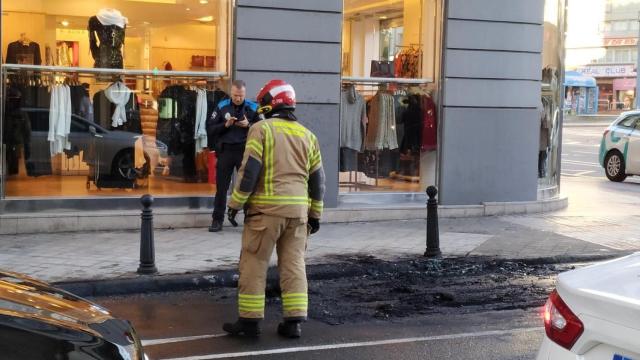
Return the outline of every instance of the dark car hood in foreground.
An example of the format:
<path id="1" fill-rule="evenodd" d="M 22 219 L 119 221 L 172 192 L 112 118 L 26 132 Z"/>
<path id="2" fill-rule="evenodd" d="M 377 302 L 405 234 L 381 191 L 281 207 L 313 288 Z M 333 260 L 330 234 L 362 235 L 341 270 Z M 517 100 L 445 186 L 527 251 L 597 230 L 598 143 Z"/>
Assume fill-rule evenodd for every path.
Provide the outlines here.
<path id="1" fill-rule="evenodd" d="M 83 332 L 121 346 L 139 345 L 139 340 L 130 324 L 126 321 L 116 319 L 104 308 L 62 290 L 54 288 L 43 282 L 18 274 L 4 271 L 0 271 L 0 317 L 6 319 L 8 317 L 44 323 L 60 328 Z"/>

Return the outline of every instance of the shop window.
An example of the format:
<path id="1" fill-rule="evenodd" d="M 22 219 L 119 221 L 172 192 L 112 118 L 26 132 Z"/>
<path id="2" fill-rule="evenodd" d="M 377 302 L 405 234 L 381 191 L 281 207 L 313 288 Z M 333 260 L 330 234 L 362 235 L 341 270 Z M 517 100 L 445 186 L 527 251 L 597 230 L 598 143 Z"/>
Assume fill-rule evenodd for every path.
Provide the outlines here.
<path id="1" fill-rule="evenodd" d="M 197 138 L 198 119 L 208 118 L 220 100 L 226 97 L 230 52 L 231 0 L 143 0 L 56 0 L 38 1 L 0 0 L 2 5 L 2 76 L 4 88 L 4 111 L 0 116 L 2 131 L 3 184 L 1 197 L 139 196 L 143 194 L 212 196 L 215 190 L 213 175 L 209 170 L 212 157 L 202 137 Z M 48 136 L 51 123 L 66 125 L 58 127 L 53 140 Z"/>
<path id="2" fill-rule="evenodd" d="M 370 191 L 375 192 L 423 192 L 427 185 L 435 185 L 437 137 L 437 122 L 436 99 L 442 16 L 443 0 L 428 1 L 414 0 L 386 1 L 346 0 L 344 4 L 342 109 L 340 151 L 340 192 Z"/>
<path id="3" fill-rule="evenodd" d="M 559 193 L 560 175 L 560 138 L 563 110 L 563 104 L 570 108 L 576 104 L 574 100 L 579 98 L 581 103 L 588 102 L 587 108 L 594 112 L 597 111 L 597 97 L 595 93 L 595 88 L 573 88 L 567 85 L 566 90 L 561 81 L 564 70 L 564 60 L 563 56 L 565 26 L 564 22 L 565 0 L 545 0 L 544 4 L 544 45 L 542 55 L 543 64 L 542 73 L 542 87 L 541 92 L 538 161 L 538 175 L 539 193 L 542 198 L 555 196 Z M 606 57 L 608 62 L 611 52 L 607 50 Z"/>

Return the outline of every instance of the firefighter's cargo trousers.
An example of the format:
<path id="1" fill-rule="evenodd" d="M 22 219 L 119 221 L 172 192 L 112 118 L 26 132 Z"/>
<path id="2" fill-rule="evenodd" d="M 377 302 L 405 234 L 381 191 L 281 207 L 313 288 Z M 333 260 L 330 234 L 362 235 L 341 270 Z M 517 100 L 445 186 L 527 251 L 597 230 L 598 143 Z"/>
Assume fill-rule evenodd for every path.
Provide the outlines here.
<path id="1" fill-rule="evenodd" d="M 264 215 L 255 215 L 246 218 L 242 240 L 242 248 L 239 266 L 239 292 L 238 297 L 239 317 L 244 318 L 260 319 L 264 318 L 266 277 L 269 263 L 274 247 L 276 247 L 282 295 L 283 316 L 285 319 L 306 320 L 308 306 L 307 283 L 305 264 L 304 259 L 308 235 L 307 219 L 294 219 Z"/>

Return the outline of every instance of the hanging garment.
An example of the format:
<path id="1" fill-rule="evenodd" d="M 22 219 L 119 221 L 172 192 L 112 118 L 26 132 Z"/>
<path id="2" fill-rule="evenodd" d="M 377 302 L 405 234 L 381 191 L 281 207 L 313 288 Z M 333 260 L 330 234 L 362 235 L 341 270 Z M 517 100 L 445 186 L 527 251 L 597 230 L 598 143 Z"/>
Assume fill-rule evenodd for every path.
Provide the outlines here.
<path id="1" fill-rule="evenodd" d="M 57 57 L 56 65 L 61 66 L 68 67 L 72 66 L 73 57 L 73 53 L 66 42 L 61 42 L 57 47 L 56 51 Z"/>
<path id="2" fill-rule="evenodd" d="M 140 117 L 140 112 L 137 97 L 134 93 L 125 105 L 125 109 L 127 121 L 121 126 L 114 127 L 112 117 L 115 111 L 116 105 L 108 99 L 104 90 L 96 93 L 93 98 L 93 107 L 94 119 L 96 123 L 106 129 L 113 130 L 125 131 L 139 134 L 142 133 L 142 129 Z"/>
<path id="3" fill-rule="evenodd" d="M 9 44 L 7 50 L 6 63 L 15 64 L 37 65 L 41 65 L 42 62 L 39 44 L 35 42 L 31 42 L 26 44 L 20 41 L 16 41 Z"/>
<path id="4" fill-rule="evenodd" d="M 364 99 L 356 90 L 354 86 L 351 86 L 341 92 L 341 106 L 340 147 L 360 151 L 364 151 L 364 135 L 366 132 L 366 128 L 368 121 L 366 113 L 366 107 Z"/>
<path id="5" fill-rule="evenodd" d="M 207 131 L 206 127 L 207 115 L 207 94 L 206 90 L 198 89 L 197 92 L 196 115 L 195 126 L 194 138 L 196 142 L 195 148 L 195 152 L 198 153 L 207 148 L 208 144 Z"/>
<path id="6" fill-rule="evenodd" d="M 368 128 L 366 136 L 365 147 L 367 150 L 398 149 L 397 139 L 397 135 L 395 131 L 396 120 L 395 119 L 395 109 L 393 96 L 387 93 L 379 92 L 371 101 L 368 119 Z"/>
<path id="7" fill-rule="evenodd" d="M 437 122 L 436 105 L 431 96 L 423 95 L 421 98 L 421 105 L 423 117 L 422 126 L 421 147 L 421 151 L 425 152 L 428 151 L 433 151 L 437 149 Z"/>
<path id="8" fill-rule="evenodd" d="M 421 96 L 417 94 L 413 94 L 408 97 L 408 106 L 403 115 L 404 134 L 401 146 L 401 152 L 406 153 L 415 153 L 419 152 L 421 145 L 421 140 L 423 124 L 423 116 Z"/>
<path id="9" fill-rule="evenodd" d="M 124 125 L 127 121 L 127 116 L 126 105 L 130 100 L 132 92 L 124 83 L 120 82 L 116 82 L 106 89 L 105 89 L 104 93 L 107 98 L 111 103 L 115 104 L 115 110 L 114 110 L 111 118 L 112 122 L 111 126 L 115 128 Z"/>
<path id="10" fill-rule="evenodd" d="M 49 132 L 47 138 L 50 144 L 50 151 L 51 155 L 61 154 L 66 150 L 71 150 L 71 145 L 68 138 L 70 132 L 72 111 L 70 90 L 68 86 L 64 85 L 54 85 L 51 90 L 51 102 L 49 116 Z"/>
<path id="11" fill-rule="evenodd" d="M 89 97 L 89 91 L 84 86 L 79 85 L 75 86 L 70 86 L 71 97 L 72 101 L 72 113 L 91 122 L 94 122 L 93 111 L 93 106 Z"/>
<path id="12" fill-rule="evenodd" d="M 88 28 L 91 54 L 95 62 L 94 68 L 114 68 L 123 69 L 123 61 L 122 48 L 125 42 L 125 32 L 127 20 L 116 10 L 111 11 L 107 10 L 101 10 L 98 16 L 94 16 L 89 19 Z"/>

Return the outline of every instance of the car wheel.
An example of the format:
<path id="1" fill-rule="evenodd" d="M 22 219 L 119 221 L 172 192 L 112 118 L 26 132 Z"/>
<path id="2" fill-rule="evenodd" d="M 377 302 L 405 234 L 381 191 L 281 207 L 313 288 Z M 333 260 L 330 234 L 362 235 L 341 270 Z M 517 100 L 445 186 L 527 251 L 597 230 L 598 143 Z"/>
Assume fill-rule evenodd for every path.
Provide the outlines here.
<path id="1" fill-rule="evenodd" d="M 623 157 L 620 153 L 616 151 L 611 151 L 606 157 L 604 162 L 606 175 L 609 180 L 615 182 L 621 182 L 625 180 L 627 176 L 625 166 L 625 162 Z"/>
<path id="2" fill-rule="evenodd" d="M 150 173 L 150 158 L 146 153 L 144 154 L 145 162 L 140 168 L 135 168 L 134 149 L 127 149 L 118 153 L 113 161 L 112 174 L 124 180 L 134 181 L 137 179 L 143 179 L 148 177 Z"/>
<path id="3" fill-rule="evenodd" d="M 128 149 L 122 151 L 118 153 L 114 159 L 113 164 L 112 174 L 124 180 L 128 180 L 132 181 L 136 179 L 137 175 L 135 170 L 134 151 L 133 149 Z"/>

